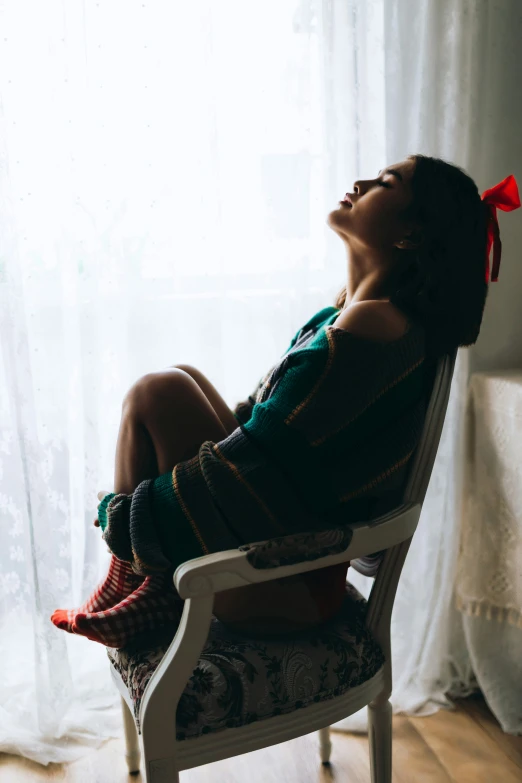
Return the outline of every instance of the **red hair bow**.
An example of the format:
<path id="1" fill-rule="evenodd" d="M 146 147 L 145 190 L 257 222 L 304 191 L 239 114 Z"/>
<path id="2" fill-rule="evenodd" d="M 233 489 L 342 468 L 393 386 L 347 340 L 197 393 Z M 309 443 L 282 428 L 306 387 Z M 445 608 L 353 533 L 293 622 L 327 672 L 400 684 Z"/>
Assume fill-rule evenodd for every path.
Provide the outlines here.
<path id="1" fill-rule="evenodd" d="M 491 282 L 497 282 L 501 256 L 501 245 L 497 215 L 497 207 L 505 211 L 511 211 L 520 207 L 521 205 L 517 184 L 513 175 L 509 175 L 501 182 L 484 192 L 481 198 L 489 207 L 489 213 L 487 221 L 487 244 L 485 264 L 485 282 L 489 283 L 489 259 L 491 247 L 493 244 L 493 263 L 491 273 Z"/>

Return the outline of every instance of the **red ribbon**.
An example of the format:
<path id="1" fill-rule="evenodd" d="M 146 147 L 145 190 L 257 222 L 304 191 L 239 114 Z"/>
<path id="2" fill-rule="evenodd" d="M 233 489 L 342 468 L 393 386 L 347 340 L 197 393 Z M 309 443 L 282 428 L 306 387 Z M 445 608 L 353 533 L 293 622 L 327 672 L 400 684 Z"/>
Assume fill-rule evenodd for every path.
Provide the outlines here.
<path id="1" fill-rule="evenodd" d="M 491 282 L 497 282 L 501 256 L 501 246 L 496 208 L 506 211 L 511 211 L 521 206 L 520 198 L 516 181 L 513 175 L 509 175 L 501 182 L 484 192 L 481 197 L 482 201 L 489 205 L 489 213 L 487 221 L 487 244 L 485 264 L 485 282 L 489 283 L 489 259 L 491 247 L 493 244 L 493 263 L 491 273 Z"/>

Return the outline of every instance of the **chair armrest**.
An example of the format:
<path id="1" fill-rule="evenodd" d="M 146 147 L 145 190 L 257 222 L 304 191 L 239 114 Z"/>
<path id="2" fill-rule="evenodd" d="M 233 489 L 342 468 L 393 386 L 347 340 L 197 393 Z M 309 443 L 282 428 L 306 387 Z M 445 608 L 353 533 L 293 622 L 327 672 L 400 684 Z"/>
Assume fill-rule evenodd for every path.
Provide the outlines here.
<path id="1" fill-rule="evenodd" d="M 387 514 L 369 522 L 356 523 L 327 530 L 309 532 L 280 537 L 192 559 L 178 566 L 174 574 L 174 584 L 182 599 L 201 597 L 238 587 L 274 580 L 334 565 L 387 549 L 412 537 L 420 516 L 421 508 L 420 504 L 408 503 Z"/>
<path id="2" fill-rule="evenodd" d="M 239 548 L 195 558 L 178 566 L 174 574 L 174 584 L 183 599 L 195 599 L 187 602 L 177 631 L 169 647 L 146 687 L 140 709 L 142 732 L 146 729 L 146 716 L 175 714 L 180 697 L 197 662 L 208 635 L 212 617 L 214 594 L 228 589 L 264 582 L 334 565 L 387 549 L 412 538 L 419 520 L 421 508 L 420 504 L 404 504 L 393 512 L 369 522 L 355 523 L 343 527 L 282 537 L 246 545 Z M 175 722 L 169 720 L 153 721 L 154 730 L 147 733 L 147 746 L 152 757 L 176 742 Z"/>

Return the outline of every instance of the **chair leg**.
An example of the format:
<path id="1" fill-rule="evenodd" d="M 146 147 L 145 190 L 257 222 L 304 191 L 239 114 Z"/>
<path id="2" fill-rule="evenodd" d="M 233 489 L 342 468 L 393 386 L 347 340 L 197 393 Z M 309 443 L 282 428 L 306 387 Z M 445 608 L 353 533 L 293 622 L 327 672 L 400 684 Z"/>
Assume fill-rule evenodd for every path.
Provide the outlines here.
<path id="1" fill-rule="evenodd" d="M 124 698 L 121 698 L 125 738 L 126 746 L 126 757 L 129 773 L 132 774 L 138 773 L 140 768 L 140 752 L 138 735 L 134 718 Z"/>
<path id="2" fill-rule="evenodd" d="M 320 747 L 320 754 L 321 760 L 323 764 L 329 764 L 332 745 L 330 738 L 330 727 L 328 726 L 323 728 L 318 731 L 319 735 Z"/>
<path id="3" fill-rule="evenodd" d="M 147 762 L 147 774 L 145 783 L 180 783 L 179 773 L 174 766 L 173 759 L 162 759 L 160 760 Z"/>
<path id="4" fill-rule="evenodd" d="M 371 779 L 372 783 L 391 783 L 392 777 L 392 707 L 389 700 L 377 700 L 368 705 L 368 728 L 370 755 Z"/>

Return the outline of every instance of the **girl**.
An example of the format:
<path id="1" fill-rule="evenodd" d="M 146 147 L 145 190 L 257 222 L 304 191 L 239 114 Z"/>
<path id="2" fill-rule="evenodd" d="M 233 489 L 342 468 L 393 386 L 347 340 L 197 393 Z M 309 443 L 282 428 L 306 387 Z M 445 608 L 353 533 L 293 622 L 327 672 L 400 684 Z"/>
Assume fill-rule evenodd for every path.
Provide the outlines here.
<path id="1" fill-rule="evenodd" d="M 247 400 L 231 411 L 208 379 L 195 368 L 183 365 L 148 374 L 136 382 L 125 397 L 116 451 L 115 493 L 101 493 L 97 522 L 113 555 L 108 576 L 81 608 L 55 611 L 51 619 L 58 627 L 116 648 L 159 626 L 178 623 L 183 603 L 172 584 L 173 571 L 186 560 L 271 538 L 365 520 L 383 514 L 399 504 L 411 459 L 421 434 L 436 361 L 440 355 L 474 343 L 478 336 L 488 289 L 490 245 L 496 222 L 494 205 L 511 210 L 521 205 L 513 176 L 481 196 L 474 182 L 462 169 L 439 159 L 415 154 L 379 172 L 375 179 L 359 180 L 326 220 L 347 248 L 347 282 L 333 305 L 320 310 L 295 335 L 288 349 Z M 213 614 L 236 629 L 285 632 L 329 619 L 341 608 L 349 563 L 285 579 L 216 594 Z"/>

